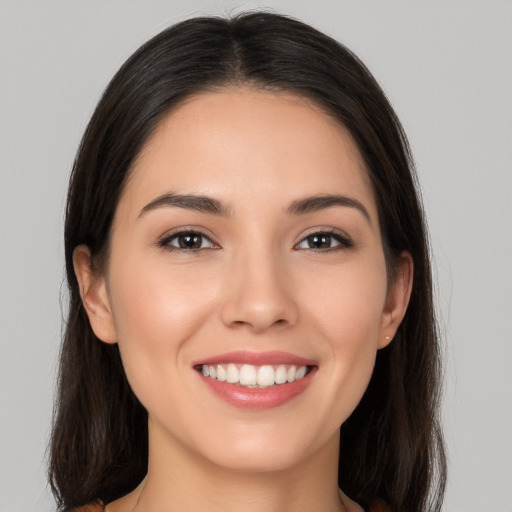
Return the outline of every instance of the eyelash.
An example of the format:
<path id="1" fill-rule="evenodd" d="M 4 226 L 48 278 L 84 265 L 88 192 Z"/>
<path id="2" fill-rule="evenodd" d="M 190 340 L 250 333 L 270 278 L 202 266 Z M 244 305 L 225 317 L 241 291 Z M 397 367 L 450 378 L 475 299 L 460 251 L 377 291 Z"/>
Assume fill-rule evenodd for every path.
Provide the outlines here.
<path id="1" fill-rule="evenodd" d="M 306 235 L 299 243 L 294 246 L 294 249 L 298 247 L 309 239 L 313 237 L 326 237 L 332 241 L 333 239 L 339 244 L 333 247 L 323 248 L 314 248 L 302 249 L 305 250 L 310 250 L 314 252 L 326 252 L 337 251 L 352 248 L 354 245 L 353 241 L 346 235 L 343 234 L 334 229 L 324 230 L 314 231 Z"/>
<path id="2" fill-rule="evenodd" d="M 158 245 L 165 250 L 172 252 L 176 251 L 180 252 L 197 253 L 203 250 L 215 249 L 220 248 L 206 234 L 198 230 L 190 230 L 178 231 L 164 238 L 158 242 Z M 299 243 L 294 246 L 294 249 L 301 250 L 309 250 L 315 252 L 328 252 L 342 250 L 351 248 L 355 245 L 350 238 L 340 233 L 333 229 L 327 230 L 314 231 L 305 236 Z M 206 239 L 213 247 L 178 247 L 171 245 L 171 242 L 185 236 L 201 237 L 201 246 Z M 330 242 L 335 241 L 339 243 L 333 247 L 321 248 L 312 247 L 299 249 L 300 245 L 313 237 L 326 237 Z"/>
<path id="3" fill-rule="evenodd" d="M 176 232 L 171 235 L 167 236 L 157 244 L 165 250 L 172 252 L 176 251 L 180 252 L 197 253 L 200 251 L 207 249 L 215 249 L 220 247 L 212 241 L 206 234 L 198 230 L 186 229 L 181 231 Z M 177 240 L 181 237 L 188 236 L 196 236 L 201 237 L 201 246 L 205 239 L 214 247 L 200 247 L 196 248 L 192 247 L 187 248 L 181 247 L 177 247 L 170 244 L 172 240 Z"/>

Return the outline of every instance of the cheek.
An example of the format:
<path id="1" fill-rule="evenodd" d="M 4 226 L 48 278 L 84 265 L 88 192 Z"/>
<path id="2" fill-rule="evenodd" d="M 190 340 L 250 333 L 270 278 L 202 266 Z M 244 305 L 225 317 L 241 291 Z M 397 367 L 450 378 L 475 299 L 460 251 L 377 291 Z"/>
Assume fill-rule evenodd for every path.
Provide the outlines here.
<path id="1" fill-rule="evenodd" d="M 374 347 L 378 336 L 387 293 L 387 282 L 384 261 L 376 260 L 353 265 L 341 266 L 323 275 L 318 275 L 317 285 L 309 288 L 309 297 L 303 299 L 308 303 L 311 316 L 316 319 L 324 335 L 328 338 L 333 349 L 346 350 L 355 349 L 361 345 L 370 345 Z"/>
<path id="2" fill-rule="evenodd" d="M 210 308 L 212 301 L 212 295 L 197 270 L 193 272 L 176 270 L 171 271 L 163 265 L 131 265 L 128 261 L 126 265 L 119 265 L 111 275 L 112 303 L 117 332 L 121 343 L 132 342 L 146 345 L 160 341 L 168 345 L 175 339 L 184 339 L 200 323 L 203 316 Z M 128 271 L 129 267 L 136 270 Z"/>
<path id="3" fill-rule="evenodd" d="M 317 334 L 323 342 L 325 349 L 323 357 L 325 373 L 330 379 L 323 384 L 326 393 L 334 398 L 334 406 L 330 411 L 326 410 L 325 414 L 330 418 L 334 418 L 334 424 L 339 426 L 339 420 L 344 421 L 356 407 L 365 391 L 373 371 L 380 333 L 380 328 L 387 289 L 387 282 L 384 264 L 372 263 L 368 265 L 342 269 L 331 274 L 330 280 L 323 281 L 324 286 L 315 287 L 308 300 L 311 325 L 316 327 Z"/>
<path id="4" fill-rule="evenodd" d="M 136 394 L 144 393 L 144 389 L 160 389 L 159 379 L 173 379 L 177 376 L 170 371 L 171 365 L 176 368 L 175 364 L 181 357 L 188 344 L 187 343 L 209 318 L 215 302 L 210 288 L 200 286 L 201 276 L 195 271 L 195 277 L 189 273 L 175 271 L 171 274 L 165 267 L 137 265 L 131 260 L 112 266 L 113 270 L 110 276 L 111 299 L 120 351 L 127 376 Z"/>

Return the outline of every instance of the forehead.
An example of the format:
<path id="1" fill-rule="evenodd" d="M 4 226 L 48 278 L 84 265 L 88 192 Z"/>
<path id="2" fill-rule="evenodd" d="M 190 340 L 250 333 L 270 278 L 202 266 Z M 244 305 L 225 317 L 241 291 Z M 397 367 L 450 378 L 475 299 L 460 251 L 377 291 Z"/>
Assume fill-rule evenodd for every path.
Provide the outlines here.
<path id="1" fill-rule="evenodd" d="M 369 203 L 368 210 L 374 209 L 373 190 L 358 148 L 347 129 L 312 102 L 295 94 L 270 92 L 245 88 L 227 88 L 214 92 L 203 93 L 192 96 L 164 117 L 146 143 L 132 166 L 129 179 L 121 202 L 128 202 L 135 208 L 161 194 L 169 192 L 210 194 L 230 202 L 239 200 L 246 201 L 249 192 L 256 201 L 256 193 L 270 201 L 278 196 L 283 202 L 314 193 L 350 193 Z"/>

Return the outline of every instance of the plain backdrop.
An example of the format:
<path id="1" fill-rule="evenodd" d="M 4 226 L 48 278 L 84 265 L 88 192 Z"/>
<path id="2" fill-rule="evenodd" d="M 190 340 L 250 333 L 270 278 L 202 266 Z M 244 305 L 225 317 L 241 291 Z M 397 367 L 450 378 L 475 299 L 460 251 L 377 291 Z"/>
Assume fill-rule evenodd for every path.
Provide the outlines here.
<path id="1" fill-rule="evenodd" d="M 45 450 L 49 431 L 62 316 L 59 301 L 63 280 L 62 220 L 67 180 L 79 139 L 102 91 L 118 67 L 140 44 L 170 24 L 196 14 L 223 14 L 263 6 L 300 18 L 342 41 L 363 59 L 387 93 L 407 131 L 417 162 L 432 238 L 437 286 L 437 297 L 445 343 L 446 377 L 444 416 L 449 455 L 449 480 L 445 510 L 451 512 L 512 512 L 512 150 L 512 2 L 491 0 L 429 1 L 294 1 L 242 2 L 203 0 L 171 1 L 12 1 L 0 1 L 0 492 L 0 512 L 50 512 L 55 507 L 45 482 Z"/>

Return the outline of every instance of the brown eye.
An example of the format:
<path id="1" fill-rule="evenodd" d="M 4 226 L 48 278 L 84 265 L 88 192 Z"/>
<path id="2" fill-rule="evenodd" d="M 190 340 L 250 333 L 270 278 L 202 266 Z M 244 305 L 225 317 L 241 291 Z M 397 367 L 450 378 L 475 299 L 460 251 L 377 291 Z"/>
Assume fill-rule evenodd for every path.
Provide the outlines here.
<path id="1" fill-rule="evenodd" d="M 202 242 L 202 236 L 198 234 L 183 234 L 176 238 L 179 247 L 183 249 L 197 249 L 201 248 Z"/>
<path id="2" fill-rule="evenodd" d="M 216 246 L 207 236 L 199 232 L 189 231 L 172 234 L 174 235 L 167 237 L 159 243 L 164 248 L 171 250 L 189 250 L 191 251 L 204 249 L 215 248 Z"/>
<path id="3" fill-rule="evenodd" d="M 320 251 L 324 251 L 336 249 L 342 249 L 352 247 L 353 245 L 352 241 L 348 238 L 338 233 L 332 232 L 317 232 L 309 235 L 302 240 L 296 247 L 299 249 L 306 249 Z"/>
<path id="4" fill-rule="evenodd" d="M 326 249 L 331 247 L 332 240 L 330 235 L 324 234 L 315 234 L 307 237 L 306 240 L 309 248 L 314 249 Z"/>

